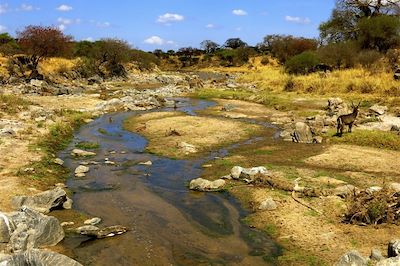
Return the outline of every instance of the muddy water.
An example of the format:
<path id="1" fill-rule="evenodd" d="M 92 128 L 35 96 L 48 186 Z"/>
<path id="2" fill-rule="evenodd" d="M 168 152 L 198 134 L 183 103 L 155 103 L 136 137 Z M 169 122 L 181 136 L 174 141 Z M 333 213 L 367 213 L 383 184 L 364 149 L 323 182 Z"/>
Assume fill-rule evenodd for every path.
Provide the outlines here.
<path id="1" fill-rule="evenodd" d="M 213 157 L 226 155 L 227 151 L 223 149 L 200 159 L 192 160 L 174 160 L 146 153 L 145 149 L 147 142 L 142 136 L 122 130 L 123 120 L 136 113 L 118 113 L 106 115 L 85 126 L 77 133 L 73 144 L 63 154 L 67 166 L 72 170 L 82 161 L 70 158 L 68 154 L 77 142 L 83 141 L 98 142 L 101 146 L 95 157 L 85 160 L 99 162 L 95 165 L 90 165 L 90 171 L 84 179 L 71 178 L 67 184 L 74 193 L 74 207 L 92 216 L 103 217 L 103 225 L 121 224 L 130 228 L 129 232 L 118 237 L 100 240 L 91 240 L 84 237 L 68 237 L 64 242 L 64 247 L 72 251 L 73 257 L 85 265 L 266 265 L 269 258 L 280 254 L 280 250 L 268 236 L 239 222 L 247 214 L 234 199 L 226 193 L 203 193 L 188 191 L 187 186 L 188 182 L 202 173 L 201 164 Z M 180 99 L 179 110 L 194 115 L 195 111 L 209 107 L 214 103 L 198 100 Z M 150 161 L 154 164 L 150 166 L 139 165 L 139 162 Z M 105 165 L 105 157 L 117 165 Z"/>

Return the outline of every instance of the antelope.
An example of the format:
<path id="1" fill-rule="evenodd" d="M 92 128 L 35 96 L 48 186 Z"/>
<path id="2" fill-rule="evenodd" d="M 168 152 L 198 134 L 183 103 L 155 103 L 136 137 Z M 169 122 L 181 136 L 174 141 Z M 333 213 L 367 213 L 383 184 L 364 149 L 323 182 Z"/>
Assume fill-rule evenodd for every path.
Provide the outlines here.
<path id="1" fill-rule="evenodd" d="M 352 101 L 351 106 L 353 109 L 352 113 L 344 115 L 340 115 L 337 120 L 337 134 L 338 136 L 342 136 L 344 127 L 346 125 L 348 125 L 348 132 L 352 133 L 351 132 L 353 124 L 355 121 L 357 117 L 358 113 L 358 109 L 360 105 L 361 101 L 357 106 L 355 106 Z"/>

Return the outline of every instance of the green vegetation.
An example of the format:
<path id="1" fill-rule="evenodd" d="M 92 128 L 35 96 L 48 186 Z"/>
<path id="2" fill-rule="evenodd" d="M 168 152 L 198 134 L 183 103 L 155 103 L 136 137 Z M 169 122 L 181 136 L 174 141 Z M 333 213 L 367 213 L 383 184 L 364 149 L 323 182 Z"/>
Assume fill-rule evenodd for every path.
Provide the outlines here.
<path id="1" fill-rule="evenodd" d="M 285 67 L 286 71 L 290 74 L 306 74 L 312 71 L 313 71 L 320 61 L 317 55 L 313 52 L 311 52 L 307 51 L 295 56 L 294 56 L 287 61 L 286 60 Z"/>
<path id="2" fill-rule="evenodd" d="M 375 131 L 363 130 L 356 130 L 349 134 L 344 133 L 342 137 L 334 137 L 335 132 L 332 130 L 327 133 L 329 137 L 330 143 L 349 144 L 373 147 L 377 148 L 381 148 L 393 150 L 400 150 L 400 139 L 398 135 L 394 132 Z"/>
<path id="3" fill-rule="evenodd" d="M 101 146 L 100 145 L 99 143 L 87 142 L 80 142 L 75 145 L 75 147 L 76 147 L 80 149 L 87 150 L 92 150 L 97 149 Z"/>

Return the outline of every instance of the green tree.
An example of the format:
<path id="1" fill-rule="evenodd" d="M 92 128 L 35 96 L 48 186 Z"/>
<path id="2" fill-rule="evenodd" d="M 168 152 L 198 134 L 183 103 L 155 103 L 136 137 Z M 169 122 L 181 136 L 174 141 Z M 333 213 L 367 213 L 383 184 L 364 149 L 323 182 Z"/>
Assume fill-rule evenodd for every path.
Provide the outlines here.
<path id="1" fill-rule="evenodd" d="M 358 41 L 362 49 L 373 49 L 385 52 L 390 49 L 396 47 L 400 44 L 400 19 L 396 16 L 382 15 L 373 17 L 361 19 L 358 24 Z"/>
<path id="2" fill-rule="evenodd" d="M 249 46 L 248 45 L 247 43 L 243 41 L 239 38 L 230 38 L 225 42 L 224 47 L 234 49 L 245 47 Z"/>
<path id="3" fill-rule="evenodd" d="M 306 74 L 311 72 L 320 62 L 319 58 L 318 57 L 315 53 L 310 51 L 306 51 L 289 59 L 285 64 L 285 68 L 288 73 L 293 74 Z"/>

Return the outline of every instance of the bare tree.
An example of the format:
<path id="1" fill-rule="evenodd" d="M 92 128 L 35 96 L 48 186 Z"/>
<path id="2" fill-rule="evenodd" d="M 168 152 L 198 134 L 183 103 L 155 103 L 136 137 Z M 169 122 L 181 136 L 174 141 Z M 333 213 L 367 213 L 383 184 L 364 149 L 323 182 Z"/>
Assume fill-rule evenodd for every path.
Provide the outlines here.
<path id="1" fill-rule="evenodd" d="M 200 43 L 201 48 L 208 54 L 214 53 L 219 47 L 219 44 L 210 40 L 204 40 L 204 41 Z"/>

